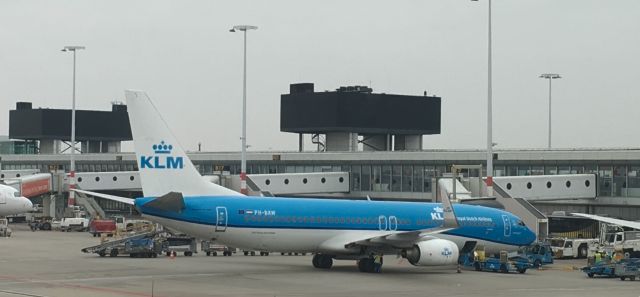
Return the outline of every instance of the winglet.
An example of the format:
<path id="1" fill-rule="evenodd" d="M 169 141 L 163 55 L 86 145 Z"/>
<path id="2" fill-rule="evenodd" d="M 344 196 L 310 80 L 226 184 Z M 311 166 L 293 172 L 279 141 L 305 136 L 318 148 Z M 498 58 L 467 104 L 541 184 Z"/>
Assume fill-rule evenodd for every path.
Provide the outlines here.
<path id="1" fill-rule="evenodd" d="M 442 227 L 447 228 L 455 228 L 459 227 L 458 221 L 453 207 L 449 197 L 447 196 L 449 195 L 443 195 L 442 201 L 443 215 L 444 220 L 443 225 Z"/>

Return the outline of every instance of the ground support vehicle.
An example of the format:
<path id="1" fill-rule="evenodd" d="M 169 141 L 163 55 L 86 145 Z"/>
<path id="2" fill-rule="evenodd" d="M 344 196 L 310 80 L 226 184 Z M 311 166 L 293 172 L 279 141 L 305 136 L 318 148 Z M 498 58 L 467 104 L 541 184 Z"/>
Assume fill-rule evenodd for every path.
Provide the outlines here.
<path id="1" fill-rule="evenodd" d="M 583 239 L 561 238 L 551 238 L 549 242 L 553 251 L 554 256 L 557 258 L 585 258 L 588 256 L 590 248 L 600 243 L 598 239 Z"/>
<path id="2" fill-rule="evenodd" d="M 627 279 L 633 281 L 640 278 L 640 258 L 633 258 L 631 259 L 625 259 L 615 264 L 615 273 L 616 277 L 619 277 L 623 281 Z"/>
<path id="3" fill-rule="evenodd" d="M 41 230 L 49 231 L 53 229 L 52 218 L 50 217 L 33 217 L 31 222 L 29 222 L 29 225 L 32 231 Z"/>
<path id="4" fill-rule="evenodd" d="M 83 248 L 81 251 L 85 253 L 95 253 L 102 257 L 108 255 L 111 257 L 115 257 L 122 254 L 136 255 L 143 254 L 145 255 L 150 254 L 151 250 L 156 251 L 156 254 L 162 252 L 162 244 L 159 240 L 154 242 L 153 246 L 149 247 L 149 242 L 141 241 L 135 241 L 142 239 L 149 239 L 153 240 L 155 238 L 156 232 L 146 232 L 118 239 L 110 240 L 91 247 Z M 143 249 L 147 247 L 147 251 Z"/>
<path id="5" fill-rule="evenodd" d="M 243 254 L 246 256 L 251 255 L 251 256 L 255 256 L 256 255 L 256 251 L 252 250 L 243 250 Z M 271 252 L 263 251 L 259 251 L 261 257 L 262 256 L 268 256 L 270 253 Z"/>
<path id="6" fill-rule="evenodd" d="M 607 241 L 608 245 L 612 246 L 614 251 L 622 251 L 625 258 L 636 258 L 640 257 L 640 231 L 626 231 L 607 235 Z"/>
<path id="7" fill-rule="evenodd" d="M 211 241 L 207 241 L 203 240 L 201 243 L 201 251 L 206 252 L 204 253 L 208 256 L 217 256 L 219 252 L 220 253 L 224 256 L 230 256 L 237 251 L 235 248 L 232 248 L 222 245 L 213 244 Z"/>
<path id="8" fill-rule="evenodd" d="M 538 268 L 546 264 L 553 264 L 554 255 L 552 251 L 551 247 L 549 243 L 542 243 L 538 242 L 540 243 L 535 243 L 525 248 L 519 255 L 523 257 L 527 258 L 534 268 Z"/>
<path id="9" fill-rule="evenodd" d="M 506 273 L 516 271 L 520 273 L 525 273 L 527 269 L 533 267 L 533 266 L 526 257 L 520 256 L 508 257 L 507 252 L 501 252 L 499 258 L 489 257 L 484 257 L 484 251 L 476 251 L 474 256 L 474 252 L 462 254 L 459 261 L 460 264 L 466 267 L 472 267 L 477 271 L 489 271 Z"/>
<path id="10" fill-rule="evenodd" d="M 88 231 L 89 229 L 89 219 L 80 217 L 76 217 L 72 218 L 63 218 L 60 225 L 60 230 L 64 232 L 69 232 L 74 230 L 79 232 Z"/>
<path id="11" fill-rule="evenodd" d="M 132 239 L 125 242 L 124 247 L 124 253 L 133 258 L 156 258 L 158 254 L 161 254 L 162 250 L 162 245 L 160 241 L 153 238 L 140 238 L 138 239 Z"/>
<path id="12" fill-rule="evenodd" d="M 95 237 L 101 236 L 102 234 L 106 234 L 107 236 L 111 236 L 115 235 L 117 231 L 116 224 L 115 220 L 103 219 L 92 219 L 89 225 L 89 232 Z"/>
<path id="13" fill-rule="evenodd" d="M 12 230 L 8 225 L 8 219 L 4 218 L 0 218 L 0 237 L 11 237 L 12 231 Z"/>
<path id="14" fill-rule="evenodd" d="M 196 239 L 192 237 L 180 236 L 172 236 L 164 239 L 162 246 L 162 252 L 169 256 L 173 254 L 182 253 L 186 256 L 192 256 L 193 254 L 198 252 Z"/>
<path id="15" fill-rule="evenodd" d="M 600 261 L 600 262 L 581 268 L 582 271 L 587 274 L 588 278 L 592 278 L 595 276 L 611 277 L 615 277 L 615 264 L 609 261 Z"/>

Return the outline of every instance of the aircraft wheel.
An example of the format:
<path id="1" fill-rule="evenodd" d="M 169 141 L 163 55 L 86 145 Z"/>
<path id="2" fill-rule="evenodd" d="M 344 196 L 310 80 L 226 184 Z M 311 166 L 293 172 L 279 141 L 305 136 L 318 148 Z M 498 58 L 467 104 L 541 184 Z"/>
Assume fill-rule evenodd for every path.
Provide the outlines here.
<path id="1" fill-rule="evenodd" d="M 482 271 L 481 266 L 479 262 L 475 262 L 474 265 L 474 267 L 476 271 L 481 271 L 481 269 Z"/>
<path id="2" fill-rule="evenodd" d="M 252 251 L 250 252 L 251 256 L 255 256 L 256 255 L 255 251 Z"/>
<path id="3" fill-rule="evenodd" d="M 538 259 L 536 259 L 533 264 L 533 267 L 536 268 L 540 268 L 542 265 L 540 260 Z"/>
<path id="4" fill-rule="evenodd" d="M 118 254 L 118 250 L 116 249 L 114 249 L 110 251 L 110 257 L 116 257 Z"/>
<path id="5" fill-rule="evenodd" d="M 373 272 L 374 270 L 374 266 L 373 259 L 371 258 L 363 258 L 358 261 L 358 267 L 360 272 Z"/>

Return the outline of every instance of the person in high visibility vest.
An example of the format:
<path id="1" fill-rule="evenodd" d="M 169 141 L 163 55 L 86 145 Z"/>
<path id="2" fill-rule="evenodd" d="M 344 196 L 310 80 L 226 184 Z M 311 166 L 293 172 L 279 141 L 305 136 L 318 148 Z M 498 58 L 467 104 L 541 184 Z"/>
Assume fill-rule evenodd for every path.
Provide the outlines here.
<path id="1" fill-rule="evenodd" d="M 381 254 L 378 254 L 374 255 L 374 270 L 376 273 L 380 273 L 381 272 L 381 268 L 383 261 L 382 255 Z"/>

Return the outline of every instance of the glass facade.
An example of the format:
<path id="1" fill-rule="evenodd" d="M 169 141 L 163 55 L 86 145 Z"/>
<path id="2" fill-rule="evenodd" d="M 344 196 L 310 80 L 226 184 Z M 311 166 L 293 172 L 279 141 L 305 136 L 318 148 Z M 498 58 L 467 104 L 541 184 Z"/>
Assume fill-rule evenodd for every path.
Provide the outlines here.
<path id="1" fill-rule="evenodd" d="M 429 193 L 433 191 L 434 184 L 438 178 L 449 172 L 451 164 L 461 164 L 457 161 L 418 161 L 412 162 L 406 161 L 396 163 L 388 162 L 350 161 L 337 166 L 335 161 L 322 164 L 322 161 L 310 161 L 306 165 L 299 161 L 288 163 L 284 161 L 272 161 L 248 162 L 248 173 L 272 174 L 277 173 L 332 172 L 346 171 L 350 173 L 350 181 L 351 191 L 358 192 L 412 192 L 417 193 L 424 192 Z M 573 161 L 565 163 L 547 164 L 543 162 L 527 161 L 519 161 L 512 164 L 505 162 L 496 164 L 494 171 L 494 176 L 527 176 L 531 175 L 580 174 L 585 173 L 598 175 L 598 196 L 635 197 L 640 198 L 640 161 L 631 161 L 627 164 L 589 161 L 579 162 Z M 138 169 L 136 163 L 131 160 L 111 160 L 107 161 L 77 161 L 77 172 L 133 171 Z M 58 161 L 10 161 L 2 161 L 2 170 L 38 169 L 42 172 L 48 172 L 52 170 L 68 170 L 69 165 Z M 239 174 L 240 168 L 239 162 L 223 161 L 196 161 L 194 165 L 202 175 L 208 175 L 224 173 Z"/>

